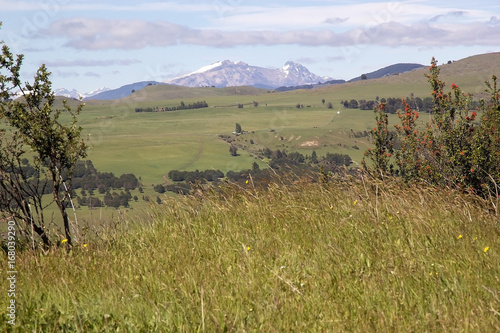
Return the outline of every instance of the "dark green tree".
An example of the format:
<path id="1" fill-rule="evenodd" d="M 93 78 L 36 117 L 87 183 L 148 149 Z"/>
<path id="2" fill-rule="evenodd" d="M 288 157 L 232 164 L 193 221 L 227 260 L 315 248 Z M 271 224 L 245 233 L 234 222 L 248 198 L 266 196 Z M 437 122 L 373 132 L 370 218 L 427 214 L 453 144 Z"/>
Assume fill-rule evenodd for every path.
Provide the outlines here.
<path id="1" fill-rule="evenodd" d="M 318 162 L 317 158 L 317 154 L 316 151 L 313 151 L 311 155 L 311 160 L 310 158 L 311 163 L 316 163 Z"/>
<path id="2" fill-rule="evenodd" d="M 240 124 L 238 123 L 236 123 L 235 130 L 236 133 L 242 133 L 242 129 Z"/>

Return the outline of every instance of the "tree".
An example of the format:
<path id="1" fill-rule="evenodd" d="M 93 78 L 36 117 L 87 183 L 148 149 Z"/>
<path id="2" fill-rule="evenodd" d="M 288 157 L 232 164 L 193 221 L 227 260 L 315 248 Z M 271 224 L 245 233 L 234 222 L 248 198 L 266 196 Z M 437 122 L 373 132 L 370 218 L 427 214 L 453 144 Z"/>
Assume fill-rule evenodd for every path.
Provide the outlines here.
<path id="1" fill-rule="evenodd" d="M 313 151 L 311 157 L 310 161 L 312 162 L 310 163 L 316 163 L 318 162 L 317 158 L 317 154 L 316 151 Z"/>
<path id="2" fill-rule="evenodd" d="M 322 102 L 323 106 L 324 105 L 326 101 L 325 100 L 323 97 Z"/>
<path id="3" fill-rule="evenodd" d="M 0 119 L 7 129 L 0 134 L 0 175 L 2 191 L 0 208 L 3 215 L 9 215 L 19 223 L 16 223 L 21 234 L 28 236 L 34 231 L 41 239 L 45 247 L 49 247 L 51 243 L 45 224 L 43 211 L 46 205 L 42 205 L 41 198 L 45 189 L 50 188 L 64 226 L 65 236 L 70 247 L 73 245 L 69 220 L 66 208 L 70 199 L 68 195 L 75 166 L 78 159 L 86 156 L 87 144 L 80 138 L 81 127 L 77 126 L 77 116 L 84 105 L 80 103 L 74 111 L 64 101 L 62 110 L 53 110 L 55 99 L 49 78 L 50 73 L 44 65 L 40 66 L 34 78 L 33 84 L 28 83 L 22 85 L 20 75 L 23 55 L 14 56 L 2 41 L 2 53 L 0 57 Z M 28 177 L 21 168 L 22 158 L 31 157 L 37 177 Z M 59 118 L 63 111 L 69 115 L 69 122 L 62 123 Z M 12 98 L 14 90 L 19 90 L 23 97 L 13 100 Z"/>
<path id="4" fill-rule="evenodd" d="M 367 79 L 367 75 L 366 74 L 362 74 L 361 76 L 361 80 L 366 80 Z"/>
<path id="5" fill-rule="evenodd" d="M 158 184 L 154 186 L 154 190 L 159 193 L 162 194 L 160 193 L 165 193 L 165 189 L 163 185 L 159 184 Z"/>
<path id="6" fill-rule="evenodd" d="M 242 129 L 240 124 L 236 123 L 235 130 L 236 133 L 242 133 Z"/>
<path id="7" fill-rule="evenodd" d="M 359 107 L 358 102 L 357 100 L 353 99 L 351 99 L 348 103 L 348 108 L 355 109 L 357 109 Z"/>
<path id="8" fill-rule="evenodd" d="M 231 155 L 231 156 L 235 156 L 239 155 L 237 153 L 238 148 L 236 146 L 232 145 L 231 145 L 229 149 L 229 151 Z"/>

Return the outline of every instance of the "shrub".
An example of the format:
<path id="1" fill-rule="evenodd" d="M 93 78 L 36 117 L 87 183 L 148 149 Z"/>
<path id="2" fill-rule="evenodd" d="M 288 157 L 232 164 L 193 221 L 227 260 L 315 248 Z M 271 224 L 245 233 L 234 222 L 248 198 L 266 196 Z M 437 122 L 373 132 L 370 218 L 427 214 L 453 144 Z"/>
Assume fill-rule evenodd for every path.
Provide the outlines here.
<path id="1" fill-rule="evenodd" d="M 470 95 L 463 92 L 454 82 L 449 93 L 444 91 L 445 83 L 439 79 L 439 69 L 436 65 L 437 61 L 433 58 L 427 77 L 432 89 L 433 107 L 431 120 L 423 127 L 417 125 L 419 113 L 413 109 L 408 101 L 402 100 L 403 112 L 398 112 L 400 124 L 394 125 L 396 132 L 390 132 L 384 103 L 376 112 L 377 126 L 371 131 L 375 148 L 364 153 L 373 162 L 369 168 L 364 160 L 365 169 L 383 176 L 389 174 L 401 176 L 405 181 L 422 181 L 435 185 L 456 187 L 466 192 L 477 194 L 484 197 L 499 196 L 500 172 L 500 117 L 499 89 L 497 87 L 496 77 L 492 76 L 492 82 L 485 83 L 491 96 L 488 101 L 482 100 L 478 109 L 472 109 L 473 102 Z M 393 146 L 398 139 L 401 146 L 396 150 Z M 478 122 L 478 112 L 483 113 Z"/>

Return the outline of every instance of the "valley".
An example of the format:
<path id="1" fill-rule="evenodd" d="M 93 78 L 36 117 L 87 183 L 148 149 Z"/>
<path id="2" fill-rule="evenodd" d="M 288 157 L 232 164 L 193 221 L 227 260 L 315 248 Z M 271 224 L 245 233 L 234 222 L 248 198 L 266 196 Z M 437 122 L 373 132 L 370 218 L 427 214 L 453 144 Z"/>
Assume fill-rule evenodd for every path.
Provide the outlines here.
<path id="1" fill-rule="evenodd" d="M 373 128 L 374 116 L 371 110 L 345 109 L 340 101 L 354 99 L 396 98 L 419 97 L 424 98 L 430 96 L 425 68 L 382 78 L 328 86 L 316 89 L 298 90 L 283 92 L 249 87 L 203 88 L 192 88 L 168 85 L 150 85 L 125 98 L 109 101 L 88 100 L 79 120 L 92 147 L 88 155 L 100 170 L 108 170 L 118 173 L 130 172 L 142 177 L 146 183 L 158 183 L 169 170 L 186 168 L 190 170 L 219 169 L 223 171 L 247 169 L 255 161 L 265 167 L 263 162 L 250 155 L 261 148 L 281 149 L 309 154 L 314 150 L 320 155 L 330 152 L 349 154 L 355 162 L 360 163 L 363 152 L 369 145 L 369 138 L 355 138 L 348 133 L 369 131 Z M 484 82 L 495 68 L 500 68 L 500 56 L 496 54 L 487 54 L 441 66 L 444 81 L 459 85 L 465 91 L 472 92 L 477 99 L 483 96 Z M 160 107 L 174 107 L 183 102 L 187 105 L 201 100 L 207 101 L 208 108 L 167 112 L 136 113 L 135 108 Z M 239 123 L 248 134 L 237 137 L 236 141 L 241 147 L 239 156 L 230 156 L 228 144 L 219 139 L 219 134 L 230 135 L 234 130 L 235 123 Z M 332 109 L 328 109 L 327 103 L 332 103 Z M 297 109 L 297 104 L 304 106 Z"/>

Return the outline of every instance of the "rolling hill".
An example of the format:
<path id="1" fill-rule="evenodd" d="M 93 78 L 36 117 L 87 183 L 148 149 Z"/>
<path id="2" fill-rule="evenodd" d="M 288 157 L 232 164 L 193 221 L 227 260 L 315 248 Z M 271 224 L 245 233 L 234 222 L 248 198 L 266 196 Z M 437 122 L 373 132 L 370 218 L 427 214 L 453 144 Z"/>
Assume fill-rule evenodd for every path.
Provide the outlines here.
<path id="1" fill-rule="evenodd" d="M 161 101 L 172 99 L 204 99 L 215 96 L 262 95 L 260 100 L 269 100 L 289 98 L 290 95 L 297 96 L 295 101 L 308 100 L 313 96 L 328 96 L 335 95 L 338 99 L 362 98 L 371 99 L 376 96 L 385 97 L 403 97 L 413 93 L 417 96 L 425 97 L 429 95 L 429 85 L 425 76 L 429 69 L 425 66 L 399 74 L 385 75 L 381 77 L 367 80 L 356 80 L 348 82 L 328 85 L 322 85 L 312 90 L 307 87 L 295 90 L 270 93 L 270 89 L 261 89 L 253 87 L 229 87 L 225 88 L 203 87 L 193 88 L 167 84 L 163 85 L 150 85 L 132 95 L 121 100 L 127 103 L 133 102 L 135 103 Z M 454 82 L 464 91 L 481 96 L 485 89 L 484 81 L 489 80 L 493 74 L 500 76 L 500 53 L 490 53 L 470 57 L 453 62 L 439 65 L 441 72 L 441 78 L 449 85 Z M 376 71 L 378 76 L 388 71 L 383 69 Z M 403 68 L 389 66 L 394 70 Z"/>
<path id="2" fill-rule="evenodd" d="M 398 64 L 394 64 L 369 73 L 364 74 L 362 75 L 366 75 L 366 79 L 374 79 L 383 77 L 391 75 L 397 75 L 417 69 L 426 66 L 419 64 L 414 64 L 400 63 Z M 361 80 L 361 76 L 358 76 L 348 81 L 351 82 Z"/>
<path id="3" fill-rule="evenodd" d="M 165 83 L 153 81 L 142 81 L 137 83 L 128 84 L 116 89 L 112 89 L 104 91 L 100 93 L 84 98 L 84 100 L 94 99 L 97 100 L 109 100 L 122 98 L 128 96 L 136 91 L 140 90 L 147 86 L 156 85 L 161 85 Z"/>

